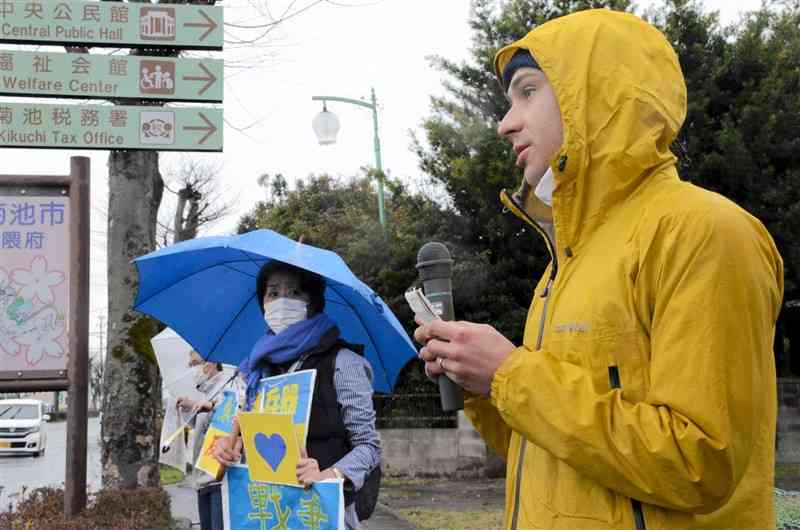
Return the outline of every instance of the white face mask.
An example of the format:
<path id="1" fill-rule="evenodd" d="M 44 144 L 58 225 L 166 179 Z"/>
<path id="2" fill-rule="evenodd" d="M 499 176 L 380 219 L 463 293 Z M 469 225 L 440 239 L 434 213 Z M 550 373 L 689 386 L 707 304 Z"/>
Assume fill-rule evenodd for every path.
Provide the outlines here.
<path id="1" fill-rule="evenodd" d="M 193 375 L 193 381 L 196 387 L 200 385 L 205 382 L 209 377 L 204 373 L 203 368 L 203 364 L 195 366 L 191 368 Z"/>
<path id="2" fill-rule="evenodd" d="M 554 188 L 554 176 L 551 168 L 549 167 L 539 181 L 534 191 L 536 197 L 548 206 L 552 208 L 552 199 Z"/>
<path id="3" fill-rule="evenodd" d="M 203 364 L 193 367 L 194 375 L 193 375 L 195 387 L 199 392 L 207 393 L 216 383 L 216 377 L 219 372 L 214 371 L 209 374 L 205 372 Z"/>
<path id="4" fill-rule="evenodd" d="M 308 315 L 308 304 L 304 301 L 285 297 L 279 298 L 264 305 L 264 316 L 266 324 L 276 335 L 291 325 L 306 319 Z"/>

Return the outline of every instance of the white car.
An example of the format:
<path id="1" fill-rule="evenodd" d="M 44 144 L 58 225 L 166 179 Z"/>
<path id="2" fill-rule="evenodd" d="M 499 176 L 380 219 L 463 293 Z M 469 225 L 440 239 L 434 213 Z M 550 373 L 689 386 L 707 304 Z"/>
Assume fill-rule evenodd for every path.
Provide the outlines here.
<path id="1" fill-rule="evenodd" d="M 43 428 L 43 423 L 50 420 L 50 416 L 44 412 L 44 405 L 41 401 L 28 399 L 14 399 L 12 400 L 0 400 L 0 454 L 11 453 L 28 453 L 36 457 L 44 454 L 46 447 L 46 433 Z"/>

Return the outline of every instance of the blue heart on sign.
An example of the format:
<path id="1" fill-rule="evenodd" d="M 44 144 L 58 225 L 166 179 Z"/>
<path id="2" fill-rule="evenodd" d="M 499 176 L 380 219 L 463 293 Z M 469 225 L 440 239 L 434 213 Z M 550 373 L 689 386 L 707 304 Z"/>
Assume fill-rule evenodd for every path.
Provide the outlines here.
<path id="1" fill-rule="evenodd" d="M 287 446 L 283 437 L 278 434 L 274 434 L 269 437 L 262 433 L 258 433 L 255 437 L 255 446 L 257 451 L 275 472 L 285 457 Z"/>

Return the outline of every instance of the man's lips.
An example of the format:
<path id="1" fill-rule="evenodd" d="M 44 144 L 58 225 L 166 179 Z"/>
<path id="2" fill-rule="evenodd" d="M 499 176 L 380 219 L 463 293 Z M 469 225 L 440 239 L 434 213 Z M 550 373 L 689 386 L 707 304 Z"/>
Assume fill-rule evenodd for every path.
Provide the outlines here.
<path id="1" fill-rule="evenodd" d="M 517 152 L 517 156 L 516 165 L 519 167 L 523 167 L 528 153 L 530 149 L 529 145 L 514 147 L 515 152 Z"/>

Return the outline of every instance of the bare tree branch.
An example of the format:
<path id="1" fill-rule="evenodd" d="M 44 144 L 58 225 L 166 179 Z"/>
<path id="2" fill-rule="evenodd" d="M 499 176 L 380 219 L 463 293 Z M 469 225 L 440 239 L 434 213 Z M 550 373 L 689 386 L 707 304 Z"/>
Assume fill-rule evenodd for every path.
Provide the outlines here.
<path id="1" fill-rule="evenodd" d="M 159 243 L 166 244 L 182 241 L 196 237 L 201 227 L 207 226 L 232 213 L 236 200 L 226 200 L 220 186 L 221 162 L 184 156 L 179 159 L 175 166 L 162 172 L 166 181 L 172 185 L 169 189 L 176 197 L 176 204 L 169 212 L 170 222 L 162 220 L 168 212 L 162 212 L 162 219 L 158 221 Z"/>

